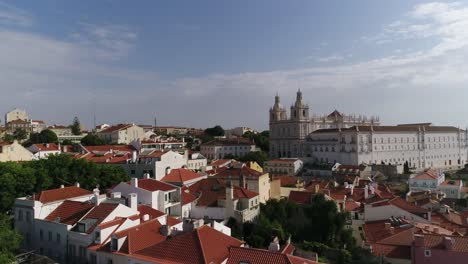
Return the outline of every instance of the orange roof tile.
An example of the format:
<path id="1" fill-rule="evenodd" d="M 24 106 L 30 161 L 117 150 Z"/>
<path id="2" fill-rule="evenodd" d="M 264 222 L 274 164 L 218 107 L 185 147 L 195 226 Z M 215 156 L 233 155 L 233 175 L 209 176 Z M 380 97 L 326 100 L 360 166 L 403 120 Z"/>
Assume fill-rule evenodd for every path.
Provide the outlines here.
<path id="1" fill-rule="evenodd" d="M 132 254 L 138 251 L 143 249 L 157 244 L 162 242 L 166 240 L 166 237 L 161 234 L 160 230 L 162 226 L 157 219 L 154 219 L 116 233 L 115 234 L 116 238 L 121 238 L 126 237 L 125 241 L 122 246 L 119 252 L 127 254 Z"/>
<path id="2" fill-rule="evenodd" d="M 311 204 L 312 196 L 314 195 L 310 192 L 304 191 L 291 191 L 288 198 L 290 202 L 291 201 L 292 201 L 298 204 Z"/>
<path id="3" fill-rule="evenodd" d="M 159 181 L 154 179 L 139 179 L 138 182 L 138 187 L 146 190 L 151 192 L 158 191 L 168 191 L 176 189 L 177 187 L 164 182 Z"/>
<path id="4" fill-rule="evenodd" d="M 149 206 L 145 205 L 139 205 L 138 208 L 139 213 L 140 211 L 140 216 L 143 217 L 144 215 L 148 215 L 150 219 L 158 218 L 166 214 Z"/>
<path id="5" fill-rule="evenodd" d="M 39 193 L 35 198 L 37 200 L 43 203 L 47 203 L 51 202 L 64 200 L 83 196 L 90 195 L 92 194 L 92 192 L 75 186 L 68 186 L 68 187 L 46 190 Z"/>
<path id="6" fill-rule="evenodd" d="M 86 220 L 91 219 L 95 220 L 95 223 L 91 226 L 85 232 L 89 234 L 90 233 L 94 230 L 94 228 L 98 225 L 115 210 L 119 204 L 106 203 L 102 203 L 92 209 L 82 220 Z"/>
<path id="7" fill-rule="evenodd" d="M 134 253 L 134 257 L 140 258 L 147 261 L 163 263 L 180 263 L 184 264 L 211 263 L 221 263 L 229 256 L 229 247 L 234 246 L 239 247 L 244 243 L 223 233 L 207 226 L 202 226 L 194 231 L 176 236 L 165 241 L 138 251 Z M 181 250 L 183 250 L 183 254 L 181 254 Z"/>
<path id="8" fill-rule="evenodd" d="M 51 221 L 56 221 L 63 224 L 69 225 L 73 225 L 95 206 L 93 203 L 86 202 L 82 202 L 66 200 L 47 216 L 44 220 Z"/>
<path id="9" fill-rule="evenodd" d="M 46 143 L 42 144 L 35 144 L 33 145 L 39 149 L 39 151 L 59 151 L 59 146 L 57 144 L 53 143 Z"/>
<path id="10" fill-rule="evenodd" d="M 176 183 L 180 183 L 184 184 L 186 182 L 197 179 L 203 177 L 202 175 L 195 172 L 187 169 L 182 168 L 180 169 L 172 169 L 170 173 L 164 176 L 161 180 L 161 181 L 165 182 Z"/>
<path id="11" fill-rule="evenodd" d="M 262 264 L 294 264 L 298 263 L 303 264 L 318 264 L 318 262 L 311 260 L 290 255 L 279 252 L 274 252 L 262 249 L 251 248 L 239 247 L 231 247 L 229 250 L 229 255 L 228 259 L 227 264 L 237 264 L 245 262 L 249 263 Z"/>

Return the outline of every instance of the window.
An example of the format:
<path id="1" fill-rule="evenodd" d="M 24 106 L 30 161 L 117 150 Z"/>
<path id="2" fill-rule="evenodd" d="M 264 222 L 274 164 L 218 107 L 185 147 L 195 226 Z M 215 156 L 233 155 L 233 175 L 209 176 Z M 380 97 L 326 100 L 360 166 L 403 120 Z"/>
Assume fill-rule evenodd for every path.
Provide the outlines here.
<path id="1" fill-rule="evenodd" d="M 131 170 L 131 174 L 134 175 L 135 175 L 136 171 L 135 173 L 135 170 Z"/>
<path id="2" fill-rule="evenodd" d="M 27 222 L 31 222 L 31 212 L 27 211 L 26 214 L 26 220 Z"/>
<path id="3" fill-rule="evenodd" d="M 52 241 L 52 232 L 50 231 L 48 231 L 48 240 L 51 241 Z"/>
<path id="4" fill-rule="evenodd" d="M 56 236 L 56 242 L 59 243 L 60 243 L 61 239 L 61 237 L 59 233 L 57 233 Z"/>
<path id="5" fill-rule="evenodd" d="M 43 231 L 41 228 L 40 232 L 39 236 L 40 234 L 40 240 L 43 240 Z"/>
<path id="6" fill-rule="evenodd" d="M 23 211 L 22 210 L 18 210 L 18 221 L 22 221 L 23 219 Z"/>
<path id="7" fill-rule="evenodd" d="M 427 257 L 431 257 L 431 250 L 425 250 L 424 252 L 424 256 Z"/>

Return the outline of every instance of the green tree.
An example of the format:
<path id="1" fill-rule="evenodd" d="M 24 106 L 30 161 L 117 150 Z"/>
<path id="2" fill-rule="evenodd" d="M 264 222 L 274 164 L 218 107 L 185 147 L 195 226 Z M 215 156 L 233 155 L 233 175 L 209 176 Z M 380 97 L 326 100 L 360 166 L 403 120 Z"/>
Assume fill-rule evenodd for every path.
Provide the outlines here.
<path id="1" fill-rule="evenodd" d="M 28 133 L 23 129 L 19 128 L 17 129 L 13 132 L 13 136 L 16 140 L 21 141 L 27 139 Z"/>
<path id="2" fill-rule="evenodd" d="M 225 135 L 225 131 L 224 130 L 221 126 L 218 125 L 214 126 L 215 127 L 205 129 L 204 133 L 209 136 L 214 137 L 219 136 L 223 136 Z"/>
<path id="3" fill-rule="evenodd" d="M 246 162 L 250 161 L 254 161 L 258 163 L 261 166 L 263 166 L 264 162 L 268 160 L 268 155 L 266 152 L 260 151 L 253 151 L 255 152 L 250 152 L 245 155 L 244 156 L 239 158 L 239 161 Z"/>
<path id="4" fill-rule="evenodd" d="M 12 142 L 16 139 L 15 138 L 14 136 L 9 134 L 5 134 L 2 139 L 3 141 L 8 142 Z"/>
<path id="5" fill-rule="evenodd" d="M 39 133 L 32 133 L 30 137 L 30 138 L 26 144 L 27 145 L 45 143 L 58 143 L 58 139 L 57 135 L 53 131 L 49 129 L 44 129 L 46 130 L 43 130 Z"/>
<path id="6" fill-rule="evenodd" d="M 12 228 L 11 219 L 9 216 L 2 214 L 0 216 L 0 263 L 13 263 L 15 259 L 15 255 L 16 251 L 19 247 L 21 240 L 21 236 Z"/>
<path id="7" fill-rule="evenodd" d="M 77 116 L 75 116 L 72 124 L 70 127 L 73 134 L 74 135 L 81 135 L 81 125 L 79 120 Z"/>
<path id="8" fill-rule="evenodd" d="M 85 146 L 94 146 L 105 145 L 106 143 L 100 138 L 97 135 L 93 134 L 89 134 L 87 135 L 81 139 L 81 144 Z"/>

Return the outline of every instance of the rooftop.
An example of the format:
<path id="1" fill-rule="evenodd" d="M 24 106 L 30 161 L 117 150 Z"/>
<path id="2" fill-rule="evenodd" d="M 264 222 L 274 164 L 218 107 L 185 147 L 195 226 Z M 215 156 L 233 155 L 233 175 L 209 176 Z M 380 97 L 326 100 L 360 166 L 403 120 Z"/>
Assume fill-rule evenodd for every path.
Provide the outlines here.
<path id="1" fill-rule="evenodd" d="M 311 260 L 278 252 L 274 252 L 262 249 L 249 248 L 243 247 L 231 247 L 229 250 L 229 257 L 227 263 L 228 264 L 250 263 L 253 264 L 291 264 L 318 264 L 318 262 Z"/>
<path id="2" fill-rule="evenodd" d="M 90 191 L 74 186 L 71 186 L 67 187 L 48 190 L 41 191 L 38 195 L 35 196 L 35 200 L 39 201 L 43 203 L 47 203 L 69 199 L 94 194 Z"/>

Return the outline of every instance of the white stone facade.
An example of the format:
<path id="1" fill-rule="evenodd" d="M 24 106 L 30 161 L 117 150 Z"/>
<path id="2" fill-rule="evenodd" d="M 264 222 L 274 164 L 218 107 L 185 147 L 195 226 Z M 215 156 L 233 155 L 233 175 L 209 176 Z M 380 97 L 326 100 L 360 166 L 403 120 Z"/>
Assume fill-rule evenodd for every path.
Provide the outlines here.
<path id="1" fill-rule="evenodd" d="M 345 115 L 335 110 L 331 114 L 323 116 L 309 116 L 309 106 L 304 104 L 301 91 L 299 90 L 296 97 L 296 102 L 291 107 L 289 119 L 286 110 L 280 103 L 280 99 L 278 95 L 275 98 L 275 105 L 269 110 L 270 152 L 270 157 L 276 158 L 281 157 L 305 157 L 305 142 L 309 133 L 318 129 L 331 128 L 346 128 L 355 125 L 380 125 L 379 117 L 374 117 L 368 118 L 364 116 L 351 116 Z"/>
<path id="2" fill-rule="evenodd" d="M 454 169 L 463 167 L 467 160 L 467 131 L 452 127 L 432 126 L 428 124 L 419 125 L 415 124 L 410 126 L 403 125 L 399 126 L 356 126 L 345 129 L 325 129 L 314 131 L 307 140 L 306 147 L 306 156 L 318 162 L 339 163 L 352 165 L 367 164 L 382 164 L 403 165 L 406 161 L 411 168 L 419 169 L 431 167 L 435 168 Z"/>

